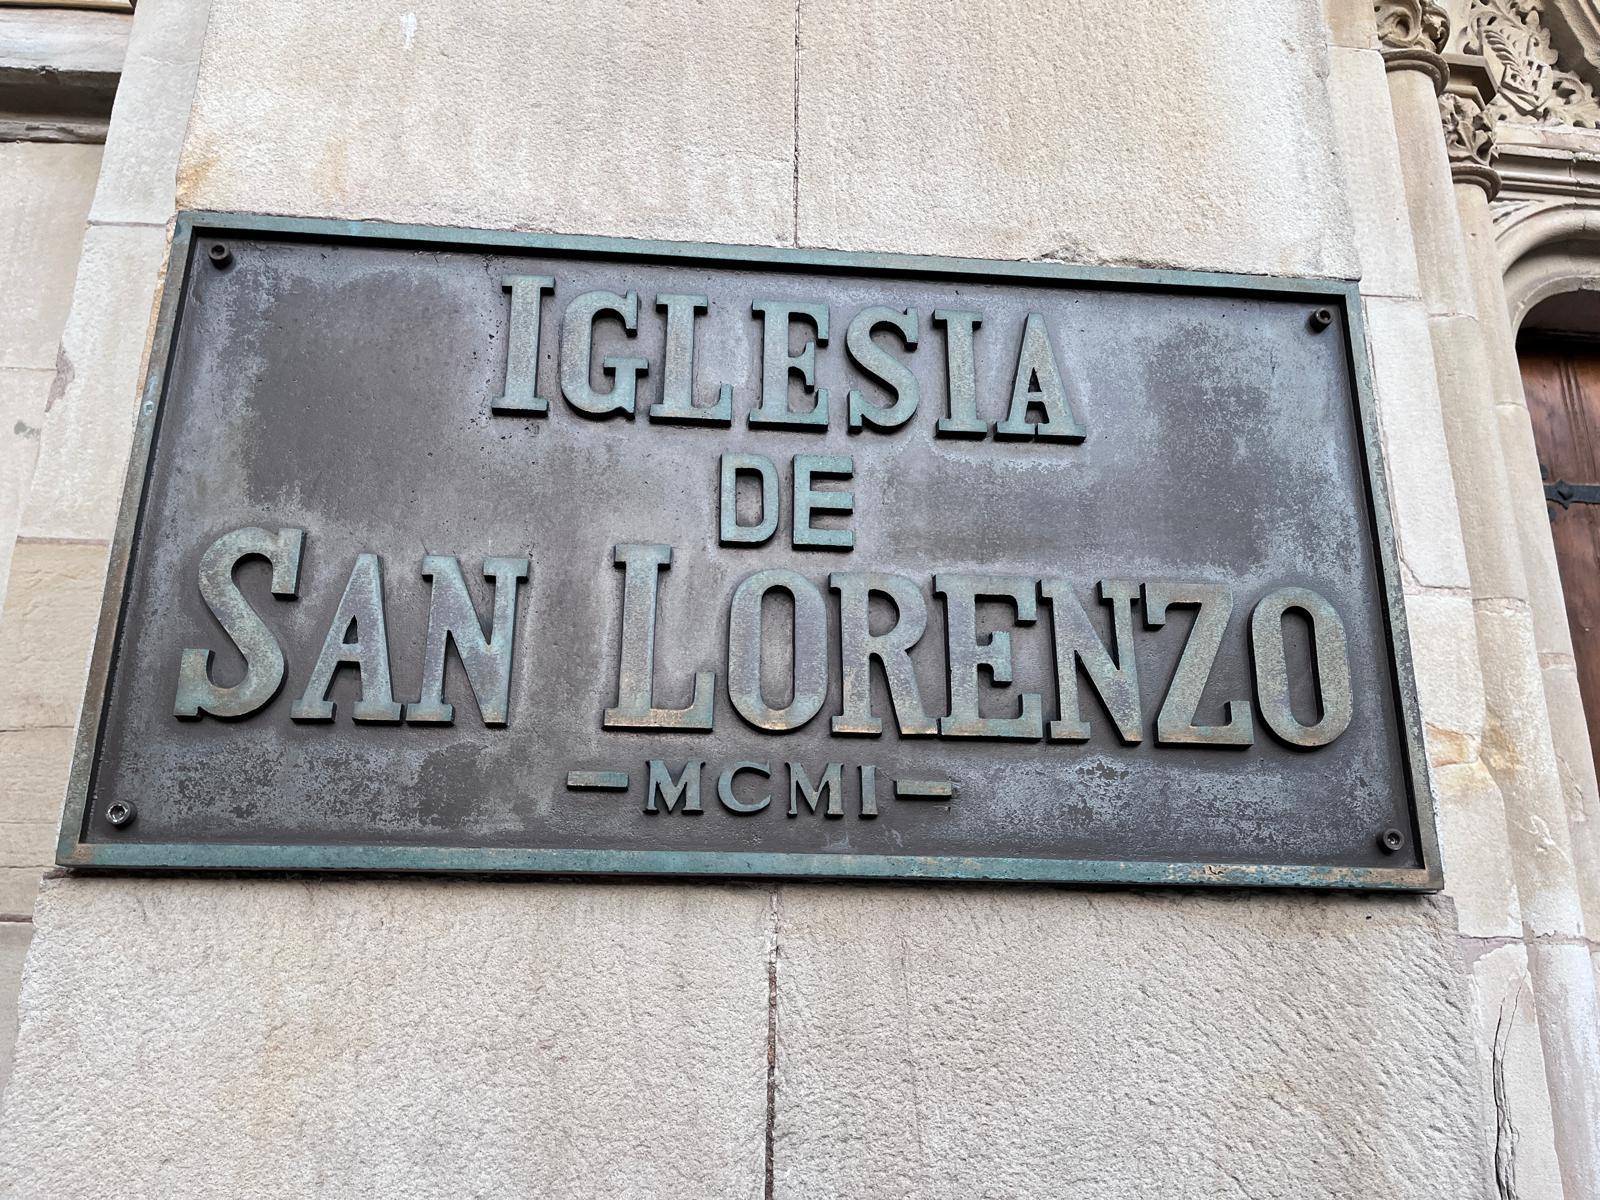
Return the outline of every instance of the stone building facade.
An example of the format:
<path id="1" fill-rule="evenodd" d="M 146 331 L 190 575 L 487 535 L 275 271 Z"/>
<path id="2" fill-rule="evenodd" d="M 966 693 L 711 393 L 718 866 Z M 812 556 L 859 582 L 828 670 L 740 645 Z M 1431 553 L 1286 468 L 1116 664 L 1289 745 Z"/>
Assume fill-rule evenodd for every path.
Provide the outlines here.
<path id="1" fill-rule="evenodd" d="M 1518 352 L 1519 332 L 1582 327 L 1600 282 L 1600 11 L 1591 0 L 1084 0 L 1080 2 L 757 0 L 622 4 L 140 0 L 134 13 L 0 7 L 0 84 L 121 75 L 108 115 L 86 101 L 0 112 L 0 403 L 0 1191 L 13 1196 L 1140 1196 L 1593 1198 L 1600 1194 L 1600 806 L 1573 627 Z M 797 882 L 99 874 L 53 868 L 55 839 L 175 214 L 182 209 L 707 242 L 1358 280 L 1444 870 L 1442 895 Z"/>

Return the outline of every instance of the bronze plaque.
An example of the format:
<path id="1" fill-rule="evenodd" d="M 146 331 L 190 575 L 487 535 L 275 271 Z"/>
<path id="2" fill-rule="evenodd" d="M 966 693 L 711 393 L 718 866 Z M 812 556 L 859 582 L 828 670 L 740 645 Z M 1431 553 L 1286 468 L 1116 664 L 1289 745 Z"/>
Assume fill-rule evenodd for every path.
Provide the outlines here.
<path id="1" fill-rule="evenodd" d="M 781 875 L 1437 887 L 1438 877 L 1373 426 L 1364 389 L 1358 306 L 1352 284 L 191 215 L 180 221 L 63 837 L 61 862 L 84 865 Z"/>

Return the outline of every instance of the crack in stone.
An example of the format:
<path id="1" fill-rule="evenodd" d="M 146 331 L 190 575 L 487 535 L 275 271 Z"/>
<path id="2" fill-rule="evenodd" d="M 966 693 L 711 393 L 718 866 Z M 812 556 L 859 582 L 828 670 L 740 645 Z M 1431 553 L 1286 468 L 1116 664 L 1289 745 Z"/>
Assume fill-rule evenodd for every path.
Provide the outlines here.
<path id="1" fill-rule="evenodd" d="M 768 993 L 764 1165 L 764 1200 L 774 1200 L 774 1157 L 777 1047 L 778 1031 L 777 995 L 778 948 L 781 911 L 779 888 L 774 888 L 771 895 L 769 936 L 766 956 Z"/>
<path id="2" fill-rule="evenodd" d="M 793 241 L 795 246 L 799 247 L 800 183 L 800 149 L 801 27 L 801 0 L 795 0 L 794 23 L 793 92 L 792 135 L 793 152 L 792 205 Z"/>
<path id="3" fill-rule="evenodd" d="M 1519 1136 L 1510 1113 L 1505 1081 L 1505 1063 L 1509 1046 L 1510 1028 L 1520 1004 L 1524 981 L 1519 982 L 1508 1019 L 1503 1002 L 1497 1020 L 1492 1050 L 1492 1083 L 1496 1117 L 1495 1152 L 1495 1183 L 1500 1200 L 1517 1200 L 1515 1176 L 1515 1153 Z"/>

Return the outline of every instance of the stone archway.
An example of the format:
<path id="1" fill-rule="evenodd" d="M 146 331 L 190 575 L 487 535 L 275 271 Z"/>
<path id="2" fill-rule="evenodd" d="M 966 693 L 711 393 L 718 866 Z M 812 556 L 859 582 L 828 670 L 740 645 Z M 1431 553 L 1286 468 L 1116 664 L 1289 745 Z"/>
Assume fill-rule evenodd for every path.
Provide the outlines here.
<path id="1" fill-rule="evenodd" d="M 1505 199 L 1496 202 L 1496 235 L 1503 270 L 1507 312 L 1513 336 L 1519 333 L 1529 313 L 1544 300 L 1569 292 L 1600 291 L 1600 193 L 1593 197 L 1562 198 L 1557 200 Z M 1593 136 L 1600 144 L 1600 131 Z"/>

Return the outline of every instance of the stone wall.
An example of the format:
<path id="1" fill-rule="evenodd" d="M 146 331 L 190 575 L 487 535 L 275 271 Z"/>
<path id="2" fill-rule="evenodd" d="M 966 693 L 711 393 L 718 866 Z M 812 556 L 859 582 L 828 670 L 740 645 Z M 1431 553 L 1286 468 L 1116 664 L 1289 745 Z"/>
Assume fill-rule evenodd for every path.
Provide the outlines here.
<path id="1" fill-rule="evenodd" d="M 1313 0 L 1089 0 L 1071 5 L 729 0 L 589 9 L 577 4 L 214 2 L 194 96 L 178 175 L 178 206 L 605 234 L 1350 277 L 1364 272 L 1376 374 L 1446 839 L 1452 899 L 934 887 L 622 883 L 59 878 L 46 885 L 24 993 L 20 1055 L 0 1119 L 0 1181 L 20 1195 L 1078 1196 L 1459 1197 L 1487 1194 L 1494 1124 L 1480 988 L 1462 967 L 1459 932 L 1517 927 L 1475 738 L 1483 710 L 1460 661 L 1472 638 L 1465 566 L 1432 375 L 1406 353 L 1424 322 L 1370 5 L 1341 6 L 1330 26 Z M 77 392 L 40 459 L 57 463 L 38 504 L 90 544 L 107 536 L 136 392 L 107 366 L 108 392 Z M 142 244 L 108 287 L 153 287 L 157 260 Z M 201 20 L 197 4 L 144 0 L 139 24 Z M 135 376 L 145 322 L 116 359 Z M 81 656 L 54 673 L 81 682 Z"/>
<path id="2" fill-rule="evenodd" d="M 23 503 L 32 476 L 57 366 L 57 347 L 71 298 L 86 217 L 102 157 L 99 144 L 0 143 L 0 292 L 7 309 L 0 338 L 0 601 L 5 595 Z M 61 802 L 57 766 L 69 751 L 71 719 L 58 728 L 0 725 L 0 1091 L 8 1078 L 15 1024 L 15 999 L 31 928 L 28 921 L 39 876 L 52 857 Z"/>
<path id="3" fill-rule="evenodd" d="M 187 13 L 163 22 L 159 4 L 130 49 L 126 15 L 8 9 L 0 58 L 9 78 L 58 83 L 61 89 L 114 88 L 124 66 L 127 82 L 117 92 L 118 131 L 107 144 L 17 141 L 0 143 L 0 286 L 5 311 L 0 346 L 0 810 L 0 1087 L 8 1075 L 16 990 L 40 877 L 53 860 L 61 802 L 106 553 L 105 543 L 58 516 L 62 498 L 82 479 L 106 480 L 105 494 L 123 475 L 125 450 L 97 460 L 66 435 L 86 428 L 112 434 L 128 424 L 128 389 L 136 378 L 173 197 L 173 177 L 183 123 L 169 112 L 175 102 L 186 118 L 190 89 L 181 87 L 183 35 L 193 43 L 189 71 L 196 69 L 201 29 Z M 55 122 L 28 115 L 0 122 L 6 136 L 89 137 L 94 121 Z M 150 118 L 169 105 L 165 122 Z"/>
<path id="4" fill-rule="evenodd" d="M 1476 1193 L 1478 1167 L 1468 1017 L 1447 902 L 1404 900 L 795 885 L 53 880 L 45 889 L 30 968 L 22 1051 L 0 1146 L 0 1169 L 21 1196 L 387 1196 L 758 1197 L 770 1163 L 775 1196 L 1249 1196 L 1456 1200 Z M 769 1102 L 768 1047 L 777 1050 Z"/>

